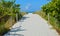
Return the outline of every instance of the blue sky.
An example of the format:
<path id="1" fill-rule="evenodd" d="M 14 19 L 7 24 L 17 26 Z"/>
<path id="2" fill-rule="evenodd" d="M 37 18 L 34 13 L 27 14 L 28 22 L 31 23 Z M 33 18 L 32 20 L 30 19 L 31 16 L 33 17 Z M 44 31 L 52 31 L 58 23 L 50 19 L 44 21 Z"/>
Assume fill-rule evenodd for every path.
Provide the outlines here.
<path id="1" fill-rule="evenodd" d="M 49 2 L 49 0 L 16 0 L 16 3 L 19 4 L 20 4 L 20 8 L 22 8 L 20 10 L 24 12 L 25 10 L 25 12 L 36 11 L 41 10 L 41 6 Z"/>

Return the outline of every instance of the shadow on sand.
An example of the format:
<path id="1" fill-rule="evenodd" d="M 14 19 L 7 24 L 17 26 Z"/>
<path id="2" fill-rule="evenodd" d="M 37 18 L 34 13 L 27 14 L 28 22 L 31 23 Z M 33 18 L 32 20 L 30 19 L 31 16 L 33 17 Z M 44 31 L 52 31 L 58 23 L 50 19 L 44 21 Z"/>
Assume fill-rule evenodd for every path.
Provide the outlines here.
<path id="1" fill-rule="evenodd" d="M 20 31 L 26 31 L 26 29 L 20 28 L 23 26 L 18 26 L 20 27 L 12 28 L 13 29 L 9 31 L 11 32 L 15 32 Z"/>
<path id="2" fill-rule="evenodd" d="M 24 17 L 26 16 L 22 17 L 22 19 L 18 21 L 23 22 L 25 21 L 23 20 L 25 20 L 30 17 Z"/>
<path id="3" fill-rule="evenodd" d="M 23 35 L 15 32 L 26 31 L 26 29 L 22 29 L 20 25 L 19 27 L 13 28 L 6 34 L 3 36 L 25 36 Z"/>
<path id="4" fill-rule="evenodd" d="M 9 35 L 4 35 L 7 36 L 25 36 L 21 34 L 7 34 Z"/>

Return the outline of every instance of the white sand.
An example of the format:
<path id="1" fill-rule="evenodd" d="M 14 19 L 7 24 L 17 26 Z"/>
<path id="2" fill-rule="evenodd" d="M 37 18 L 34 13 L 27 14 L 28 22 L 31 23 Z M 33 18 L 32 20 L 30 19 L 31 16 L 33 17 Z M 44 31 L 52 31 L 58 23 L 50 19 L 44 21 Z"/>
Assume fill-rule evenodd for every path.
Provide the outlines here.
<path id="1" fill-rule="evenodd" d="M 9 33 L 9 36 L 58 36 L 57 32 L 53 29 L 49 29 L 53 27 L 49 27 L 52 25 L 49 26 L 47 22 L 48 21 L 46 21 L 38 15 L 36 14 L 29 14 L 31 13 L 27 14 L 23 16 L 25 18 L 22 18 L 22 20 L 16 23 L 11 29 L 11 31 L 10 31 L 6 34 L 3 36 L 8 36 Z M 14 28 L 16 29 L 13 29 Z M 21 32 L 21 30 L 22 30 L 22 31 Z"/>

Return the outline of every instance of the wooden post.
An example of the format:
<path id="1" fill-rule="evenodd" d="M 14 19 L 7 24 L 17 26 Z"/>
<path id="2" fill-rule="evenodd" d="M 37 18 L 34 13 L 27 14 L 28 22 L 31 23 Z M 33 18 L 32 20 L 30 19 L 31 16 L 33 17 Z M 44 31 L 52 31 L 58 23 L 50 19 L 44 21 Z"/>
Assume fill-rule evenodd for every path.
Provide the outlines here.
<path id="1" fill-rule="evenodd" d="M 18 23 L 18 14 L 16 12 L 16 20 Z"/>
<path id="2" fill-rule="evenodd" d="M 11 6 L 9 11 L 11 12 L 11 17 L 9 19 L 11 20 L 8 22 L 10 25 L 13 25 L 13 21 L 12 14 L 12 6 Z M 10 22 L 11 23 L 9 23 L 9 22 Z M 11 29 L 11 28 L 10 27 L 10 29 Z"/>
<path id="3" fill-rule="evenodd" d="M 48 24 L 49 22 L 49 12 L 48 14 Z"/>

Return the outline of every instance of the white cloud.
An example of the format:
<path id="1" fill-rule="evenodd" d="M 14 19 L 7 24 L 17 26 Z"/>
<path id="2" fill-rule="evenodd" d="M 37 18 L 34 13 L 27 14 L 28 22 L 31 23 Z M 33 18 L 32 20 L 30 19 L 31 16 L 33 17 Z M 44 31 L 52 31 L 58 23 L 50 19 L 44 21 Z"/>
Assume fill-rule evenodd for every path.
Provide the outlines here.
<path id="1" fill-rule="evenodd" d="M 25 10 L 28 10 L 30 8 L 31 4 L 30 3 L 25 6 Z"/>

